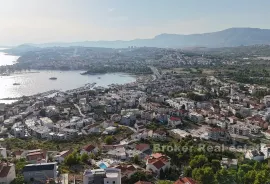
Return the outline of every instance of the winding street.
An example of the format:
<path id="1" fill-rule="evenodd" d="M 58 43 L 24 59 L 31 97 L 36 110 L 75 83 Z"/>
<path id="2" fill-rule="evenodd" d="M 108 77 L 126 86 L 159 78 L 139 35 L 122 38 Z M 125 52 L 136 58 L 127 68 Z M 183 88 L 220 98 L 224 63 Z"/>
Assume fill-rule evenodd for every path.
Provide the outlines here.
<path id="1" fill-rule="evenodd" d="M 81 111 L 80 107 L 76 104 L 73 105 L 78 109 L 78 110 L 81 116 L 84 117 L 86 116 L 81 112 Z"/>

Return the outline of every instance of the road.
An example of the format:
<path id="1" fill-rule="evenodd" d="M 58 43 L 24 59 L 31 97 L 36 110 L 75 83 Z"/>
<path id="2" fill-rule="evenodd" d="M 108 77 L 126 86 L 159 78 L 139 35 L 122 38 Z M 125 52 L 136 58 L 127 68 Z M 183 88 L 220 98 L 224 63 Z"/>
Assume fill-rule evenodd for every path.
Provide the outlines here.
<path id="1" fill-rule="evenodd" d="M 119 126 L 128 128 L 135 133 L 137 132 L 136 129 L 133 128 L 128 126 L 123 125 L 119 125 Z"/>
<path id="2" fill-rule="evenodd" d="M 160 78 L 161 76 L 161 75 L 156 67 L 152 66 L 148 66 L 152 71 L 157 78 Z"/>
<path id="3" fill-rule="evenodd" d="M 81 116 L 84 117 L 86 116 L 81 112 L 81 111 L 80 107 L 76 104 L 73 105 L 78 109 L 78 110 Z"/>

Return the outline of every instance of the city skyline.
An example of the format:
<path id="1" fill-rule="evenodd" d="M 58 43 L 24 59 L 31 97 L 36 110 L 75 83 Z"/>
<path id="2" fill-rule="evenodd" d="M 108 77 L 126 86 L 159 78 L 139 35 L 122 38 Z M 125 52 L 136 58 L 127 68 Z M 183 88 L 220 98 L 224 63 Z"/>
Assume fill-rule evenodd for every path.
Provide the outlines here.
<path id="1" fill-rule="evenodd" d="M 233 27 L 249 27 L 266 29 L 270 29 L 269 25 L 266 17 L 270 17 L 270 12 L 266 9 L 270 5 L 269 1 L 263 0 L 258 3 L 251 0 L 246 1 L 240 0 L 236 2 L 231 0 L 224 2 L 217 2 L 213 0 L 199 1 L 192 0 L 188 1 L 182 0 L 158 1 L 131 1 L 117 0 L 113 1 L 105 0 L 98 1 L 90 0 L 79 0 L 75 1 L 67 0 L 60 0 L 56 1 L 50 0 L 41 0 L 37 1 L 33 0 L 26 0 L 22 1 L 16 0 L 0 0 L 0 4 L 5 5 L 0 7 L 0 41 L 1 45 L 14 45 L 26 43 L 70 42 L 78 41 L 119 40 L 130 40 L 138 38 L 152 38 L 157 35 L 164 33 L 179 34 L 192 34 L 218 31 Z"/>

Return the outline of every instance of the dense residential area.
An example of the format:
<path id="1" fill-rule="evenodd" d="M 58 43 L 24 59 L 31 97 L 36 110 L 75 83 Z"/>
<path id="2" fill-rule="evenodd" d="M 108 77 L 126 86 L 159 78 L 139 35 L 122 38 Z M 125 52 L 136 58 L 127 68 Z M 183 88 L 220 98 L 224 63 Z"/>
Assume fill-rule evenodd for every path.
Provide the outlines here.
<path id="1" fill-rule="evenodd" d="M 137 48 L 130 48 L 124 53 L 136 53 L 135 58 L 144 55 L 148 58 L 140 62 L 150 70 L 136 75 L 136 82 L 121 85 L 113 84 L 107 88 L 91 85 L 68 91 L 53 91 L 41 94 L 16 98 L 16 102 L 9 104 L 0 104 L 0 128 L 1 132 L 0 151 L 1 157 L 0 182 L 16 184 L 27 183 L 80 183 L 84 184 L 95 183 L 124 184 L 188 184 L 221 184 L 226 183 L 253 184 L 264 184 L 270 182 L 270 170 L 268 161 L 270 153 L 270 89 L 266 81 L 270 71 L 265 67 L 264 76 L 255 81 L 257 74 L 256 69 L 247 64 L 240 68 L 242 56 L 237 56 L 233 62 L 230 56 L 217 57 L 213 55 L 204 56 L 198 51 L 190 53 L 178 53 L 173 49 Z M 41 66 L 43 59 L 39 55 L 40 62 L 30 62 L 30 66 Z M 251 77 L 253 82 L 245 82 L 244 77 Z M 124 68 L 132 68 L 131 64 L 127 61 Z M 124 61 L 119 55 L 119 66 Z M 60 66 L 61 62 L 57 60 L 54 65 Z M 97 62 L 103 69 L 106 64 Z M 65 56 L 66 47 L 60 57 Z M 239 73 L 249 72 L 250 76 Z M 72 47 L 72 54 L 76 56 Z M 47 53 L 46 48 L 45 51 L 35 51 Z M 155 59 L 150 59 L 155 54 Z"/>

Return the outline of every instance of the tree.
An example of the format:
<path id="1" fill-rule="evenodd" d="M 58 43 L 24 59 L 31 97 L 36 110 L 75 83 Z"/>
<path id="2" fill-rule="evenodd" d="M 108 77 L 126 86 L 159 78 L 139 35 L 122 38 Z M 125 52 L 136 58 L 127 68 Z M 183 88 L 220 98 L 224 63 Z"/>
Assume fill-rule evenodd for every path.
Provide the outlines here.
<path id="1" fill-rule="evenodd" d="M 257 170 L 257 171 L 262 169 L 262 164 L 259 162 L 255 162 L 255 164 L 253 168 L 255 169 L 253 170 Z"/>
<path id="2" fill-rule="evenodd" d="M 89 160 L 89 155 L 87 153 L 83 153 L 81 156 L 81 160 L 84 164 L 85 163 Z"/>
<path id="3" fill-rule="evenodd" d="M 90 153 L 89 158 L 93 159 L 97 158 L 96 157 L 94 153 Z M 100 151 L 100 150 L 99 149 L 99 151 Z"/>
<path id="4" fill-rule="evenodd" d="M 203 168 L 195 168 L 192 172 L 192 178 L 193 178 L 201 184 L 215 184 L 217 183 L 215 178 L 214 173 L 211 167 L 205 167 Z"/>
<path id="5" fill-rule="evenodd" d="M 237 173 L 237 183 L 244 183 L 244 179 L 245 173 L 243 170 L 239 169 Z"/>
<path id="6" fill-rule="evenodd" d="M 45 117 L 46 115 L 46 109 L 41 109 L 41 111 L 39 113 L 40 116 Z"/>
<path id="7" fill-rule="evenodd" d="M 189 167 L 185 167 L 184 170 L 184 176 L 188 177 L 192 177 L 192 169 Z"/>
<path id="8" fill-rule="evenodd" d="M 207 79 L 204 77 L 203 77 L 199 80 L 199 84 L 205 86 L 207 82 Z"/>
<path id="9" fill-rule="evenodd" d="M 109 145 L 112 144 L 113 140 L 113 137 L 111 136 L 107 136 L 105 139 L 105 143 Z"/>
<path id="10" fill-rule="evenodd" d="M 217 172 L 216 175 L 216 179 L 218 183 L 219 184 L 223 184 L 234 183 L 235 179 L 233 175 L 230 173 L 229 172 L 227 169 L 222 168 L 222 169 Z"/>
<path id="11" fill-rule="evenodd" d="M 219 160 L 213 159 L 211 162 L 211 166 L 213 170 L 213 171 L 217 171 L 221 169 L 221 165 Z"/>
<path id="12" fill-rule="evenodd" d="M 18 159 L 20 160 L 16 160 L 15 163 L 15 169 L 16 173 L 20 174 L 21 172 L 22 174 L 22 169 L 23 169 L 26 164 L 27 166 L 27 163 L 25 159 Z"/>
<path id="13" fill-rule="evenodd" d="M 135 183 L 140 180 L 143 181 L 148 181 L 152 180 L 152 175 L 149 175 L 144 172 L 140 171 L 137 172 L 132 175 L 131 176 L 127 183 Z"/>
<path id="14" fill-rule="evenodd" d="M 165 173 L 161 167 L 159 177 L 161 180 L 165 179 Z"/>
<path id="15" fill-rule="evenodd" d="M 24 176 L 20 174 L 16 176 L 16 178 L 9 184 L 25 184 L 26 182 L 24 180 Z"/>
<path id="16" fill-rule="evenodd" d="M 173 184 L 174 182 L 167 180 L 160 180 L 156 183 L 159 184 Z"/>
<path id="17" fill-rule="evenodd" d="M 267 170 L 263 170 L 258 172 L 257 173 L 254 183 L 255 184 L 263 184 L 261 183 L 265 184 L 270 182 L 269 172 L 265 171 Z"/>
<path id="18" fill-rule="evenodd" d="M 79 164 L 80 160 L 80 157 L 79 157 L 77 152 L 75 150 L 74 152 L 70 154 L 65 158 L 64 163 L 69 166 L 70 166 L 74 165 Z"/>
<path id="19" fill-rule="evenodd" d="M 204 155 L 198 155 L 196 156 L 191 160 L 189 164 L 191 168 L 197 168 L 201 167 L 208 162 L 208 160 L 206 156 Z"/>
<path id="20" fill-rule="evenodd" d="M 251 165 L 246 164 L 242 164 L 239 168 L 239 170 L 243 170 L 244 172 L 245 173 L 246 173 L 251 170 L 253 169 Z"/>
<path id="21" fill-rule="evenodd" d="M 185 105 L 184 103 L 181 107 L 181 109 L 185 110 L 186 108 L 185 109 Z"/>
<path id="22" fill-rule="evenodd" d="M 238 111 L 235 115 L 237 118 L 242 119 L 244 118 Z"/>
<path id="23" fill-rule="evenodd" d="M 250 170 L 252 171 L 247 171 L 249 172 L 245 174 L 243 179 L 244 183 L 254 183 L 255 181 L 256 175 L 256 171 L 254 170 Z"/>
<path id="24" fill-rule="evenodd" d="M 138 154 L 137 156 L 136 154 L 133 159 L 133 161 L 135 164 L 139 164 L 140 163 L 139 158 Z"/>

